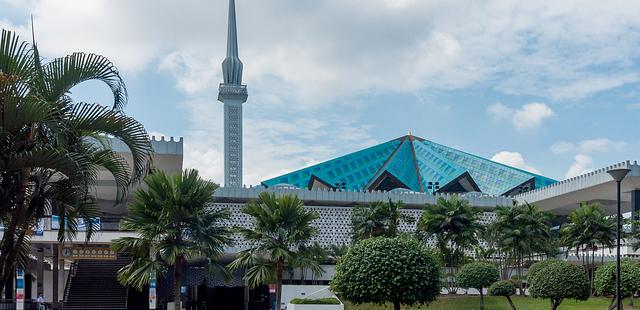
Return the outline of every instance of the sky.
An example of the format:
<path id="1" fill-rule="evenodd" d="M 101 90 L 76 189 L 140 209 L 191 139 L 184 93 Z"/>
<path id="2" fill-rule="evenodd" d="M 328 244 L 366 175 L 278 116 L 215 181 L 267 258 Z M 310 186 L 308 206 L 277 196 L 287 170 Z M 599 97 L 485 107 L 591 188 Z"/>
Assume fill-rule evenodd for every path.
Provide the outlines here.
<path id="1" fill-rule="evenodd" d="M 244 181 L 247 185 L 399 137 L 408 133 L 500 162 L 560 180 L 626 160 L 640 160 L 640 3 L 633 1 L 587 1 L 315 0 L 236 0 L 240 57 L 244 63 L 244 82 L 248 85 L 249 98 L 244 107 Z M 0 0 L 0 27 L 18 32 L 26 40 L 30 39 L 30 17 L 33 13 L 36 38 L 42 56 L 49 60 L 79 51 L 103 54 L 117 66 L 127 84 L 129 99 L 125 112 L 143 123 L 150 135 L 184 137 L 184 165 L 217 182 L 223 182 L 223 105 L 217 101 L 217 85 L 222 81 L 221 64 L 226 50 L 227 0 L 134 0 Z M 71 90 L 74 100 L 108 104 L 113 100 L 106 85 L 90 81 Z"/>

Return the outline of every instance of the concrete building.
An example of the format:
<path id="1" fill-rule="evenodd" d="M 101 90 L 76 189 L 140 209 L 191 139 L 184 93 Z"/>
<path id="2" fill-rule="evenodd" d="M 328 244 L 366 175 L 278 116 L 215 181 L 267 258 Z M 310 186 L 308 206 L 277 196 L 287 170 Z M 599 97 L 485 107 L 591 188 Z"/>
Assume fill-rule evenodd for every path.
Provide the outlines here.
<path id="1" fill-rule="evenodd" d="M 100 170 L 98 174 L 97 186 L 92 190 L 101 207 L 102 215 L 98 220 L 100 229 L 89 243 L 85 243 L 84 223 L 80 224 L 76 239 L 63 245 L 57 241 L 59 222 L 58 218 L 50 215 L 42 218 L 31 239 L 31 260 L 25 273 L 25 297 L 27 301 L 36 299 L 38 295 L 42 294 L 47 302 L 56 306 L 68 296 L 67 284 L 69 274 L 74 271 L 74 265 L 83 260 L 116 260 L 116 254 L 109 250 L 111 240 L 123 236 L 131 236 L 131 233 L 119 231 L 119 222 L 126 213 L 126 203 L 117 205 L 115 199 L 117 191 L 113 177 L 108 171 Z M 174 138 L 152 137 L 150 142 L 153 148 L 152 164 L 155 169 L 162 170 L 170 174 L 180 173 L 183 168 L 183 139 L 175 140 Z M 111 147 L 131 165 L 131 154 L 125 144 L 118 140 L 110 139 Z M 15 286 L 11 282 L 3 297 L 11 302 L 15 296 Z M 138 184 L 129 190 L 134 191 Z"/>
<path id="2" fill-rule="evenodd" d="M 296 195 L 303 200 L 307 208 L 317 211 L 321 216 L 314 224 L 320 232 L 312 241 L 324 246 L 351 244 L 350 218 L 353 206 L 378 201 L 402 201 L 406 208 L 402 212 L 415 218 L 419 217 L 423 208 L 441 198 L 457 195 L 469 201 L 470 205 L 483 210 L 482 222 L 488 224 L 496 217 L 491 211 L 495 206 L 529 202 L 559 216 L 567 215 L 582 202 L 600 202 L 611 213 L 615 204 L 615 184 L 606 171 L 611 168 L 627 167 L 632 171 L 622 184 L 624 211 L 640 212 L 640 165 L 627 161 L 570 179 L 559 181 L 508 166 L 412 135 L 405 136 L 261 182 L 258 186 L 244 187 L 242 177 L 242 108 L 248 97 L 247 86 L 242 84 L 243 65 L 239 58 L 235 3 L 229 0 L 227 55 L 222 65 L 224 81 L 219 86 L 219 99 L 224 105 L 224 186 L 215 192 L 216 203 L 211 207 L 229 209 L 233 214 L 229 226 L 251 227 L 250 220 L 241 210 L 246 203 L 255 199 L 263 191 Z M 110 240 L 135 234 L 119 230 L 118 223 L 126 213 L 126 205 L 114 206 L 115 186 L 113 179 L 105 172 L 100 172 L 100 180 L 94 191 L 101 203 L 103 215 L 99 220 L 101 229 L 90 243 L 84 243 L 84 233 L 80 232 L 74 241 L 61 246 L 57 241 L 56 219 L 45 217 L 32 238 L 32 261 L 27 271 L 27 298 L 34 298 L 41 292 L 49 302 L 69 301 L 77 284 L 94 285 L 89 282 L 76 282 L 84 276 L 99 284 L 90 288 L 103 298 L 114 298 L 111 309 L 145 309 L 148 292 L 137 293 L 132 290 L 109 287 L 115 280 L 115 270 L 120 262 L 117 254 L 109 250 Z M 229 281 L 216 277 L 206 277 L 201 266 L 194 262 L 186 271 L 183 294 L 188 299 L 226 309 L 263 309 L 267 307 L 268 287 L 253 290 L 245 289 L 241 271 Z M 171 174 L 181 172 L 183 167 L 183 140 L 165 139 L 152 139 L 155 167 Z M 159 281 L 157 291 L 158 306 L 171 298 L 170 273 L 168 277 Z M 247 248 L 250 244 L 236 236 L 234 246 L 227 249 L 226 262 L 239 251 Z M 113 140 L 112 147 L 130 160 L 127 147 Z M 300 274 L 295 271 L 287 275 L 287 283 L 298 284 Z M 325 285 L 332 276 L 332 266 L 327 266 L 327 274 L 316 280 Z M 400 231 L 411 232 L 415 230 L 415 224 L 402 223 Z M 636 255 L 631 249 L 624 248 L 623 255 Z M 122 292 L 114 297 L 105 293 L 110 290 Z M 13 292 L 10 288 L 6 297 L 11 300 Z M 301 297 L 291 292 L 286 298 Z M 88 270 L 96 274 L 82 274 Z"/>

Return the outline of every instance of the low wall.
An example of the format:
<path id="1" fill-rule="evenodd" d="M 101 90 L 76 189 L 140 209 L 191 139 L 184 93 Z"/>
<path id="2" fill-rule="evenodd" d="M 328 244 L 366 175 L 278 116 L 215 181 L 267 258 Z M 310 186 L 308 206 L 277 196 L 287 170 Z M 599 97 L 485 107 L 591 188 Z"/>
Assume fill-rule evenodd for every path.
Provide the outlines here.
<path id="1" fill-rule="evenodd" d="M 344 310 L 344 306 L 343 304 L 337 305 L 319 305 L 299 304 L 288 304 L 287 309 L 288 310 Z"/>

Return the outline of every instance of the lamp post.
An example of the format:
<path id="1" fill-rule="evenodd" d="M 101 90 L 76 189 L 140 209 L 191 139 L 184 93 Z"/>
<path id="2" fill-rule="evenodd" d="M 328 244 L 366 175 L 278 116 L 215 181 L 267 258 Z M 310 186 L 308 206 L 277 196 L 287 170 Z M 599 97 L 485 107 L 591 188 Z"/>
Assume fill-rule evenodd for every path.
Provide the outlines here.
<path id="1" fill-rule="evenodd" d="M 614 169 L 607 171 L 616 182 L 617 186 L 617 216 L 616 239 L 617 246 L 616 267 L 616 302 L 617 310 L 621 310 L 620 281 L 621 276 L 620 259 L 621 254 L 620 253 L 621 226 L 621 183 L 628 173 L 629 173 L 630 169 L 624 168 L 620 168 L 618 169 Z"/>

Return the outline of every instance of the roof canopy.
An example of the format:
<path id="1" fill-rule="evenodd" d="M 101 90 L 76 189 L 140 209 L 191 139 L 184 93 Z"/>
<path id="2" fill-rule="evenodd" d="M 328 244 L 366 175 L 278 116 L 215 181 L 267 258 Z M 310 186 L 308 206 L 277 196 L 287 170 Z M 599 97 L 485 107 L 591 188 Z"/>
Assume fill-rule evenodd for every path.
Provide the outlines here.
<path id="1" fill-rule="evenodd" d="M 557 181 L 538 175 L 498 163 L 448 147 L 412 135 L 408 135 L 384 143 L 261 182 L 266 186 L 273 186 L 279 184 L 288 184 L 301 188 L 335 188 L 351 190 L 391 190 L 397 188 L 404 188 L 418 192 L 481 192 L 494 195 L 511 195 L 552 184 Z"/>

